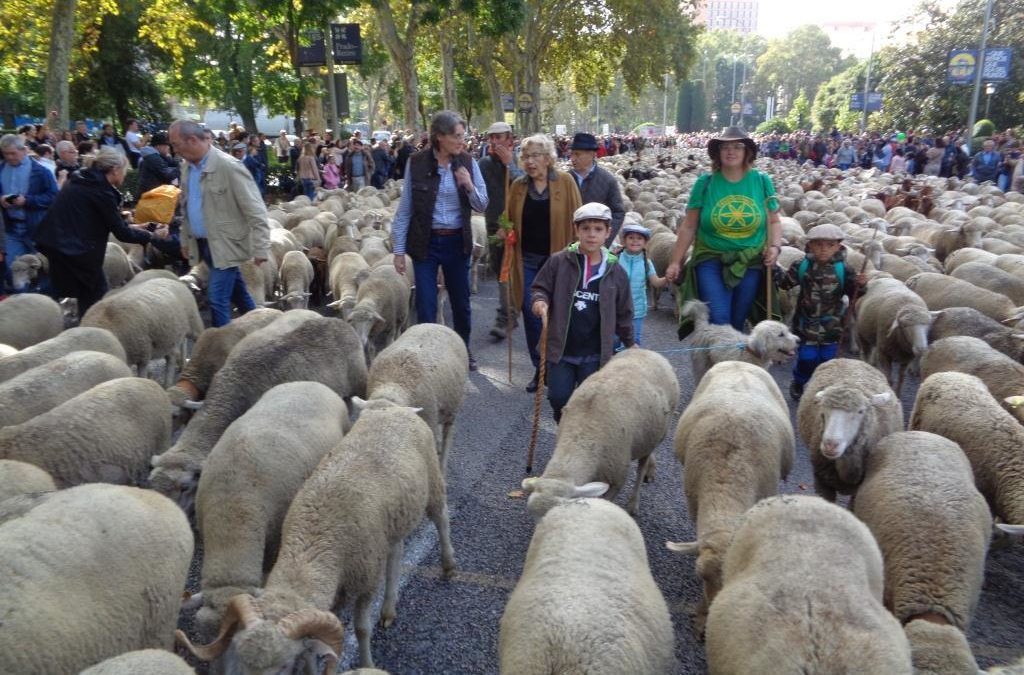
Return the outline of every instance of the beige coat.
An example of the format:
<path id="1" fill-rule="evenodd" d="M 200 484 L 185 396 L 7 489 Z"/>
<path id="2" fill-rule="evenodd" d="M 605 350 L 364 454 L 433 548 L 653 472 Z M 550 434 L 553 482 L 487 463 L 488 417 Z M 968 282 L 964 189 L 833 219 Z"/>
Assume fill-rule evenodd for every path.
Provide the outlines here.
<path id="1" fill-rule="evenodd" d="M 270 241 L 267 211 L 256 184 L 247 168 L 240 161 L 212 146 L 200 179 L 203 217 L 214 267 L 221 269 L 233 267 L 253 258 L 269 258 Z M 181 232 L 182 245 L 187 247 L 191 265 L 200 263 L 199 249 L 191 230 L 187 212 L 189 177 L 192 167 L 184 161 L 181 178 L 181 201 L 183 218 Z"/>
<path id="2" fill-rule="evenodd" d="M 581 205 L 581 196 L 575 180 L 570 174 L 556 170 L 553 177 L 549 182 L 550 205 L 551 255 L 564 249 L 575 240 L 575 232 L 573 224 L 573 214 Z M 530 292 L 522 287 L 524 281 L 522 247 L 522 215 L 528 189 L 529 176 L 523 176 L 514 180 L 509 189 L 508 215 L 514 226 L 517 242 L 514 248 L 506 247 L 506 256 L 511 249 L 513 256 L 510 269 L 510 277 L 513 307 L 517 310 L 522 306 L 524 293 Z"/>

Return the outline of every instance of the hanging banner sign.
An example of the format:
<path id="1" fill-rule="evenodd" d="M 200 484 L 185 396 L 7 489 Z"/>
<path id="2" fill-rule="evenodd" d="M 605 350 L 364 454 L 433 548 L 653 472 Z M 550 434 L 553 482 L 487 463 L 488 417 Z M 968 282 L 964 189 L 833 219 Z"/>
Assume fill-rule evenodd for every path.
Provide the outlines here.
<path id="1" fill-rule="evenodd" d="M 324 35 L 323 31 L 319 30 L 309 30 L 300 34 L 297 50 L 297 65 L 301 67 L 313 67 L 326 65 L 326 57 Z"/>
<path id="2" fill-rule="evenodd" d="M 986 48 L 983 66 L 982 79 L 987 82 L 1006 81 L 1010 79 L 1010 69 L 1013 56 L 1013 49 L 1000 47 L 998 48 Z"/>
<path id="3" fill-rule="evenodd" d="M 360 30 L 360 24 L 331 24 L 332 51 L 335 64 L 346 65 L 362 64 L 362 46 Z"/>

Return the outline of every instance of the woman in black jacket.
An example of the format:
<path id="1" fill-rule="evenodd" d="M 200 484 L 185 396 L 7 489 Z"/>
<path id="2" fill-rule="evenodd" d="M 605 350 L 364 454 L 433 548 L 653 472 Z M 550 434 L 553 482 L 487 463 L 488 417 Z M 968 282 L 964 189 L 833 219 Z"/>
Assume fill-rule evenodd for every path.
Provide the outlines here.
<path id="1" fill-rule="evenodd" d="M 107 284 L 103 271 L 103 263 L 109 234 L 124 242 L 144 244 L 167 235 L 166 225 L 150 234 L 145 224 L 127 225 L 120 212 L 121 194 L 117 189 L 123 182 L 128 165 L 125 155 L 112 148 L 100 148 L 90 168 L 72 174 L 36 231 L 37 248 L 48 257 L 53 294 L 57 297 L 73 297 L 77 299 L 79 318 L 106 293 Z"/>

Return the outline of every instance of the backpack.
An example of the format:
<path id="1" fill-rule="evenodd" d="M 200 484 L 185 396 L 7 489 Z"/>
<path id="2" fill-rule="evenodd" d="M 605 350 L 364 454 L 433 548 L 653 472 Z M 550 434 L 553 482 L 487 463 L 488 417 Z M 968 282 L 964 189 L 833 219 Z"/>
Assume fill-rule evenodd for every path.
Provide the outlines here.
<path id="1" fill-rule="evenodd" d="M 836 275 L 839 282 L 839 287 L 841 292 L 845 287 L 845 261 L 836 261 L 834 264 Z M 802 285 L 810 265 L 811 259 L 805 256 L 801 261 L 798 270 L 798 279 Z"/>

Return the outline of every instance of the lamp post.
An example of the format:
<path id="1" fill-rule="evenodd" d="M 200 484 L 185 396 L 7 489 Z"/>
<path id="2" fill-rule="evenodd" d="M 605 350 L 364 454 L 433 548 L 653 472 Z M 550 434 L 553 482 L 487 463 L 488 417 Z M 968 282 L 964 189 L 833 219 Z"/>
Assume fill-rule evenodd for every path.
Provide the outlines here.
<path id="1" fill-rule="evenodd" d="M 736 71 L 738 56 L 734 54 L 733 59 L 732 85 L 731 90 L 730 106 L 736 101 Z M 735 115 L 731 113 L 730 118 L 730 126 L 735 126 Z"/>
<path id="2" fill-rule="evenodd" d="M 969 113 L 966 142 L 969 151 L 973 151 L 972 142 L 977 113 L 978 103 L 985 60 L 985 53 L 992 11 L 993 0 L 987 0 L 984 16 L 979 49 L 975 67 L 975 77 L 973 91 Z"/>
<path id="3" fill-rule="evenodd" d="M 985 92 L 987 97 L 986 100 L 985 115 L 986 120 L 989 118 L 991 98 L 995 92 L 996 88 L 994 83 L 988 82 L 986 86 Z"/>

